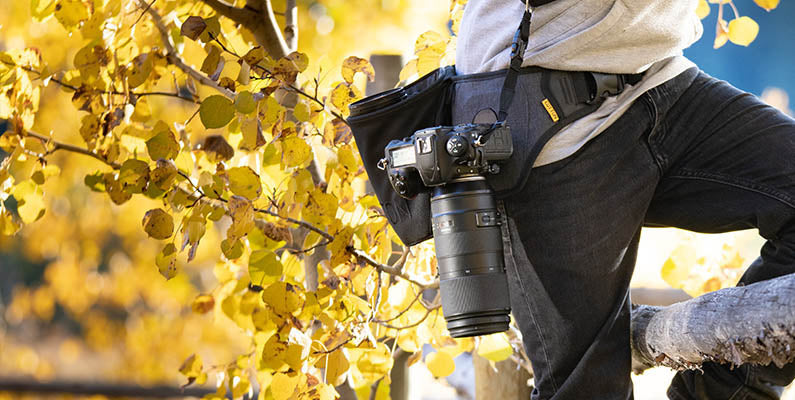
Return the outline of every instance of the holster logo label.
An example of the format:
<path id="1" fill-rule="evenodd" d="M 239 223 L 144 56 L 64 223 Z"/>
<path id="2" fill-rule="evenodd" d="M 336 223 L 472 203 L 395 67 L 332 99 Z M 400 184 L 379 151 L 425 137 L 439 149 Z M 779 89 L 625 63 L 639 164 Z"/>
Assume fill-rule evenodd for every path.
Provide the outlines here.
<path id="1" fill-rule="evenodd" d="M 553 121 L 553 122 L 557 122 L 559 121 L 559 117 L 556 111 L 549 100 L 545 98 L 542 102 L 542 104 L 549 115 Z"/>

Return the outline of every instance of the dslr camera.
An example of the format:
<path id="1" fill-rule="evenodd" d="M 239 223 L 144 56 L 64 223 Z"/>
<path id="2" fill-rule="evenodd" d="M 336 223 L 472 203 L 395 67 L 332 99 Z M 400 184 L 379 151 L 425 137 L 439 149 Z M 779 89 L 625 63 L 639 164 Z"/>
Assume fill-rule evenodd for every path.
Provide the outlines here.
<path id="1" fill-rule="evenodd" d="M 509 127 L 503 123 L 477 123 L 435 127 L 418 130 L 411 136 L 402 140 L 392 140 L 385 148 L 385 157 L 379 163 L 379 168 L 387 171 L 392 188 L 402 197 L 411 199 L 421 192 L 431 191 L 431 221 L 438 266 L 443 314 L 452 337 L 478 336 L 507 330 L 510 320 L 510 303 L 504 262 L 501 229 L 501 217 L 498 212 L 494 194 L 484 175 L 500 173 L 499 162 L 509 159 L 514 151 Z"/>

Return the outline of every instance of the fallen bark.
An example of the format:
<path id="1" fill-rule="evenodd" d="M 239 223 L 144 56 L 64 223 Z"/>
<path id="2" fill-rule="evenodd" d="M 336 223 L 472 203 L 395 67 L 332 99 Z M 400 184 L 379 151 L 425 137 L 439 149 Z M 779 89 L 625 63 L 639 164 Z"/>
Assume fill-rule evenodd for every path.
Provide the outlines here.
<path id="1" fill-rule="evenodd" d="M 634 365 L 647 367 L 660 365 L 678 369 L 697 369 L 702 363 L 710 361 L 738 365 L 747 363 L 765 365 L 772 363 L 780 367 L 795 360 L 795 273 L 781 277 L 745 286 L 724 289 L 666 307 L 638 306 L 632 311 L 632 341 Z"/>

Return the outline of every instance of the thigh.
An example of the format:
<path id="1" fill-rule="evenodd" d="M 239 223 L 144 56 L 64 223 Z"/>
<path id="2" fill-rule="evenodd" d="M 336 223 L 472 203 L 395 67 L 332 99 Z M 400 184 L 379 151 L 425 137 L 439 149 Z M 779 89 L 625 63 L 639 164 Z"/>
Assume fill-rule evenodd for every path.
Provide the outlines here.
<path id="1" fill-rule="evenodd" d="M 605 399 L 626 399 L 631 397 L 628 287 L 634 264 L 641 225 L 660 173 L 651 155 L 645 137 L 654 124 L 654 110 L 645 95 L 635 103 L 623 117 L 569 158 L 533 170 L 524 191 L 505 200 L 505 207 L 508 218 L 506 254 L 510 284 L 513 314 L 520 328 L 536 374 L 534 398 L 575 399 L 585 397 Z"/>
<path id="2" fill-rule="evenodd" d="M 691 86 L 659 120 L 659 125 L 650 139 L 650 145 L 663 175 L 647 212 L 646 225 L 670 226 L 708 233 L 756 228 L 767 241 L 761 250 L 760 256 L 747 270 L 739 283 L 746 284 L 795 272 L 795 121 L 751 95 L 743 92 L 722 81 L 700 74 Z M 709 363 L 704 365 L 703 372 L 686 371 L 677 373 L 668 392 L 671 399 L 715 399 L 724 398 L 777 399 L 780 387 L 788 384 L 795 375 L 795 364 L 783 368 L 746 366 L 737 368 Z"/>
<path id="3" fill-rule="evenodd" d="M 702 74 L 660 120 L 658 127 L 650 138 L 652 148 L 663 175 L 649 208 L 646 219 L 647 225 L 677 227 L 699 232 L 713 233 L 755 228 L 768 241 L 762 252 L 762 258 L 750 268 L 742 282 L 749 283 L 795 272 L 795 121 L 752 95 L 743 92 L 722 81 Z"/>

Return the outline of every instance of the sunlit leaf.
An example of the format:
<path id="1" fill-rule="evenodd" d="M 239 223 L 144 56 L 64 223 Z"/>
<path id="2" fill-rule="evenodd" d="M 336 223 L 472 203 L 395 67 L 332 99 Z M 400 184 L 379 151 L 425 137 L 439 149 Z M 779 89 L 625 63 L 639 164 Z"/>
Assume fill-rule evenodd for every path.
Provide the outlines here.
<path id="1" fill-rule="evenodd" d="M 455 364 L 452 358 L 447 353 L 441 352 L 435 352 L 427 355 L 425 361 L 426 365 L 433 376 L 439 378 L 448 376 L 454 372 L 455 368 Z"/>
<path id="2" fill-rule="evenodd" d="M 779 4 L 780 0 L 754 0 L 755 3 L 759 6 L 768 11 L 770 11 L 776 8 Z"/>
<path id="3" fill-rule="evenodd" d="M 362 72 L 367 76 L 368 80 L 373 81 L 375 78 L 375 72 L 372 66 L 368 60 L 354 56 L 350 56 L 343 61 L 342 72 L 343 79 L 348 83 L 353 83 L 354 76 L 356 72 Z"/>
<path id="4" fill-rule="evenodd" d="M 696 11 L 697 16 L 701 19 L 705 18 L 709 15 L 710 11 L 710 7 L 706 0 L 699 0 L 698 5 Z"/>
<path id="5" fill-rule="evenodd" d="M 729 21 L 728 30 L 728 38 L 732 43 L 743 46 L 748 46 L 755 39 L 759 32 L 759 25 L 752 19 L 746 16 L 745 16 Z"/>
<path id="6" fill-rule="evenodd" d="M 275 282 L 282 274 L 283 266 L 276 256 L 274 252 L 266 250 L 258 250 L 251 253 L 249 260 L 248 270 L 252 283 L 262 286 L 269 283 Z"/>
<path id="7" fill-rule="evenodd" d="M 156 258 L 156 264 L 161 275 L 168 279 L 172 279 L 177 274 L 176 261 L 177 249 L 173 243 L 167 243 Z"/>
<path id="8" fill-rule="evenodd" d="M 88 10 L 85 4 L 80 0 L 58 0 L 54 9 L 54 13 L 57 20 L 69 31 L 76 29 L 81 22 L 86 20 L 89 16 Z"/>
<path id="9" fill-rule="evenodd" d="M 248 91 L 242 91 L 237 94 L 234 105 L 237 111 L 243 114 L 250 114 L 256 110 L 256 102 L 252 93 Z"/>
<path id="10" fill-rule="evenodd" d="M 482 336 L 477 348 L 477 354 L 491 361 L 498 362 L 507 359 L 514 352 L 505 333 L 497 333 L 489 335 Z"/>
<path id="11" fill-rule="evenodd" d="M 236 167 L 228 170 L 227 172 L 229 179 L 229 187 L 232 193 L 245 197 L 251 200 L 258 198 L 261 194 L 262 188 L 259 176 L 249 167 Z"/>

